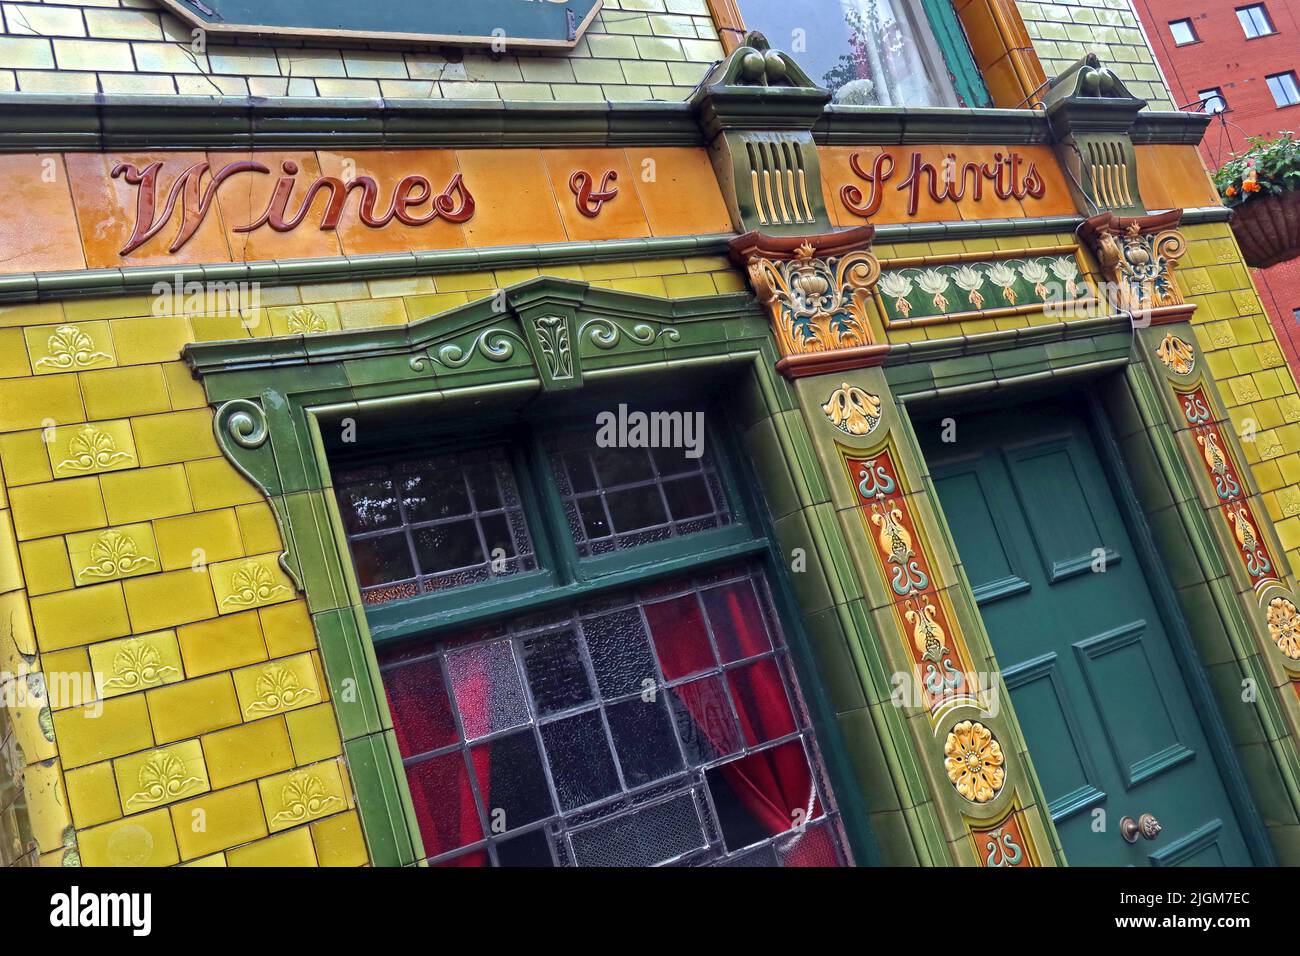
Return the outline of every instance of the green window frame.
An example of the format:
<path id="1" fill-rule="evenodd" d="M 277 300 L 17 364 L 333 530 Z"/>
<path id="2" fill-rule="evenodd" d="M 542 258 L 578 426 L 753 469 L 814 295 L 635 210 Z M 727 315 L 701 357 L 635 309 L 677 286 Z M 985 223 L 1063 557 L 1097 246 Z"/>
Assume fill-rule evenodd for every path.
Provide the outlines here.
<path id="1" fill-rule="evenodd" d="M 581 557 L 568 530 L 557 482 L 547 462 L 548 453 L 542 443 L 551 430 L 546 423 L 549 411 L 519 416 L 500 416 L 473 424 L 474 438 L 465 434 L 464 426 L 446 421 L 430 435 L 432 453 L 498 445 L 506 447 L 539 567 L 469 585 L 366 607 L 371 635 L 378 644 L 436 630 L 468 626 L 500 616 L 536 610 L 761 552 L 770 545 L 754 522 L 755 502 L 747 501 L 734 467 L 734 439 L 725 425 L 709 431 L 707 441 L 717 449 L 710 457 L 730 509 L 730 521 L 721 527 L 590 557 Z M 573 412 L 560 428 L 591 420 L 599 404 L 583 412 Z"/>
<path id="2" fill-rule="evenodd" d="M 583 282 L 544 277 L 505 288 L 500 295 L 401 327 L 190 345 L 184 352 L 215 409 L 214 430 L 225 456 L 263 492 L 278 518 L 285 547 L 280 563 L 304 593 L 326 672 L 371 859 L 375 865 L 418 865 L 425 858 L 381 680 L 374 642 L 534 607 L 730 562 L 754 561 L 767 578 L 853 859 L 861 866 L 879 859 L 860 786 L 874 774 L 876 754 L 859 744 L 847 747 L 843 705 L 860 721 L 864 684 L 880 685 L 886 675 L 859 673 L 848 646 L 859 638 L 845 617 L 824 602 L 836 591 L 824 575 L 841 574 L 840 557 L 816 536 L 799 541 L 809 547 L 810 572 L 787 579 L 773 521 L 761 501 L 777 502 L 784 523 L 805 518 L 788 511 L 825 507 L 812 489 L 752 463 L 752 432 L 762 430 L 772 453 L 790 459 L 814 454 L 792 390 L 775 371 L 777 355 L 766 316 L 748 294 L 740 293 L 673 300 L 597 288 Z M 709 536 L 707 553 L 695 553 L 700 536 L 691 536 L 686 554 L 671 540 L 657 553 L 641 548 L 580 563 L 572 581 L 546 590 L 530 587 L 461 609 L 431 603 L 415 618 L 371 621 L 362 602 L 333 488 L 325 437 L 346 419 L 371 412 L 462 422 L 465 432 L 519 420 L 522 409 L 541 415 L 568 414 L 621 391 L 631 396 L 668 374 L 676 387 L 724 393 L 736 426 L 727 425 L 725 478 L 735 521 Z"/>

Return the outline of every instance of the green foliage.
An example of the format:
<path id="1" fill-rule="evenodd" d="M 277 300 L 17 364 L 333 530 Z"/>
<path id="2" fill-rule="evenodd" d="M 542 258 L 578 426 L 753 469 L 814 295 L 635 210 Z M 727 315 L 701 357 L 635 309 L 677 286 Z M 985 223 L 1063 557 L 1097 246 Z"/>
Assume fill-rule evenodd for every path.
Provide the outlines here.
<path id="1" fill-rule="evenodd" d="M 1250 148 L 1240 154 L 1235 154 L 1214 173 L 1214 182 L 1226 205 L 1237 206 L 1255 197 L 1300 190 L 1300 142 L 1292 132 L 1285 131 L 1277 138 L 1249 137 Z"/>

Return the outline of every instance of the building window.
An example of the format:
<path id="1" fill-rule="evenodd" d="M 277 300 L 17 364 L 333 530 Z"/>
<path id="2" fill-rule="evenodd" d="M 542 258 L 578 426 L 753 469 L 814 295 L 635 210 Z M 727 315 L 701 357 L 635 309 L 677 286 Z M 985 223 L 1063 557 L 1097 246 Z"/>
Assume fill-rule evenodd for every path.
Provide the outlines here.
<path id="1" fill-rule="evenodd" d="M 1294 105 L 1300 102 L 1300 87 L 1297 83 L 1297 76 L 1295 71 L 1285 73 L 1269 75 L 1266 80 L 1278 108 Z"/>
<path id="2" fill-rule="evenodd" d="M 584 557 L 724 526 L 731 519 L 710 457 L 687 458 L 678 450 L 605 447 L 591 446 L 589 430 L 582 429 L 547 436 L 548 461 L 564 506 L 566 519 L 580 555 Z"/>
<path id="3" fill-rule="evenodd" d="M 1293 319 L 1300 325 L 1300 307 L 1292 309 L 1293 315 Z"/>
<path id="4" fill-rule="evenodd" d="M 1219 113 L 1227 109 L 1226 101 L 1220 88 L 1209 88 L 1211 89 L 1201 90 L 1198 95 L 1203 106 L 1204 111 L 1208 113 Z"/>
<path id="5" fill-rule="evenodd" d="M 406 605 L 414 623 L 407 636 L 378 641 L 377 656 L 426 857 L 437 866 L 843 865 L 851 862 L 764 564 L 751 546 L 748 558 L 710 556 L 719 543 L 754 538 L 721 451 L 705 440 L 698 456 L 681 449 L 602 448 L 591 426 L 512 432 L 508 439 L 446 452 L 392 450 L 361 468 L 338 467 L 334 482 L 359 579 L 375 561 L 373 540 L 391 538 L 403 592 L 381 573 L 379 612 Z M 478 584 L 494 575 L 517 586 L 512 607 L 474 612 Z M 457 595 L 471 619 L 428 632 L 421 606 Z M 507 566 L 496 572 L 488 548 L 505 541 Z M 420 544 L 419 533 L 437 529 L 437 547 Z M 666 547 L 675 552 L 670 567 L 656 561 Z M 412 435 L 406 447 L 432 444 Z"/>
<path id="6" fill-rule="evenodd" d="M 909 106 L 938 106 L 957 105 L 948 70 L 919 0 L 808 0 L 799 4 L 783 0 L 738 0 L 747 29 L 762 31 L 775 47 L 789 50 L 813 80 L 832 91 L 835 102 L 853 105 Z"/>
<path id="7" fill-rule="evenodd" d="M 511 575 L 536 568 L 532 544 L 523 516 L 513 473 L 501 447 L 476 450 L 474 454 L 452 453 L 340 471 L 335 477 L 336 494 L 365 604 L 376 604 L 488 580 L 492 574 Z"/>
<path id="8" fill-rule="evenodd" d="M 1198 37 L 1190 19 L 1181 19 L 1169 23 L 1170 31 L 1174 40 L 1177 45 L 1184 45 L 1198 42 Z"/>
<path id="9" fill-rule="evenodd" d="M 1247 38 L 1249 39 L 1271 34 L 1275 31 L 1264 4 L 1256 4 L 1236 9 L 1239 20 Z"/>

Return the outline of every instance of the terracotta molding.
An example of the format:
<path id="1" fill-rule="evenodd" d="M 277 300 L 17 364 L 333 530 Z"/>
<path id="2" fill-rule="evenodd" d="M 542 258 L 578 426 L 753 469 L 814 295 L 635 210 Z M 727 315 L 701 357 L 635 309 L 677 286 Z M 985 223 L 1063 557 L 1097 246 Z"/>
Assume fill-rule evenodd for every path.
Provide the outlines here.
<path id="1" fill-rule="evenodd" d="M 753 230 L 732 240 L 730 247 L 732 261 L 746 270 L 753 292 L 769 314 L 779 351 L 783 357 L 847 350 L 877 344 L 867 305 L 881 266 L 869 249 L 875 227 L 869 224 L 838 232 L 801 236 L 774 236 Z"/>
<path id="2" fill-rule="evenodd" d="M 1173 273 L 1187 246 L 1186 240 L 1178 229 L 1183 217 L 1183 209 L 1173 209 L 1162 213 L 1128 217 L 1106 212 L 1088 218 L 1079 225 L 1077 233 L 1097 258 L 1103 278 L 1109 285 L 1104 294 L 1114 308 L 1142 315 L 1144 319 L 1167 307 L 1186 304 Z"/>
<path id="3" fill-rule="evenodd" d="M 742 45 L 746 30 L 741 13 L 735 0 L 708 0 L 708 7 L 725 51 L 729 54 Z"/>
<path id="4" fill-rule="evenodd" d="M 775 368 L 781 374 L 791 380 L 804 377 L 871 367 L 881 365 L 892 348 L 887 344 L 874 344 L 820 352 L 786 356 L 777 361 Z"/>
<path id="5" fill-rule="evenodd" d="M 1150 325 L 1157 326 L 1190 321 L 1193 314 L 1197 308 L 1196 303 L 1180 303 L 1182 304 L 1153 308 L 1147 314 Z"/>

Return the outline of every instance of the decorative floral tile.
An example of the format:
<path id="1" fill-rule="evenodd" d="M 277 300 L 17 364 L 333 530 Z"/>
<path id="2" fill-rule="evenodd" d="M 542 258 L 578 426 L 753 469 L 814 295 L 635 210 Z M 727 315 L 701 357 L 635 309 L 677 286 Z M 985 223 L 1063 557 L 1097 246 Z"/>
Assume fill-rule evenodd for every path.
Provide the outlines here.
<path id="1" fill-rule="evenodd" d="M 67 543 L 75 584 L 81 586 L 161 571 L 160 561 L 152 526 L 146 522 L 67 536 Z"/>

